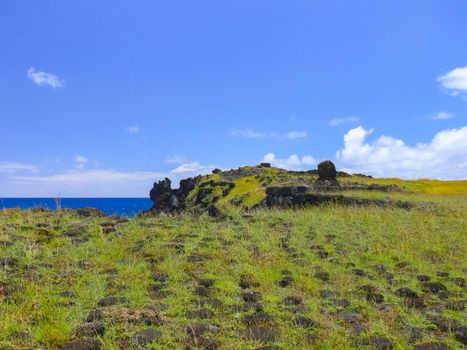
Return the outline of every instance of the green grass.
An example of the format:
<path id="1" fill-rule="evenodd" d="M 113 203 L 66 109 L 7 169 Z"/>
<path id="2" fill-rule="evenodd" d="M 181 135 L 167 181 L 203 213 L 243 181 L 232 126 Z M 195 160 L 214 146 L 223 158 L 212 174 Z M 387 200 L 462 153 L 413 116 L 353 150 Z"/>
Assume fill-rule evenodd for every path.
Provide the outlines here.
<path id="1" fill-rule="evenodd" d="M 99 225 L 108 218 L 80 218 L 71 213 L 4 210 L 0 214 L 0 258 L 17 258 L 16 266 L 0 267 L 0 285 L 8 285 L 12 291 L 0 293 L 0 349 L 56 349 L 72 339 L 78 339 L 74 332 L 102 297 L 114 295 L 127 297 L 128 303 L 108 309 L 113 316 L 104 319 L 106 331 L 99 339 L 103 349 L 139 349 L 132 336 L 147 326 L 126 321 L 125 314 L 139 311 L 150 305 L 167 304 L 159 314 L 164 323 L 154 327 L 162 331 L 162 337 L 146 347 L 153 349 L 184 349 L 192 343 L 184 328 L 198 319 L 187 319 L 187 311 L 198 309 L 197 301 L 206 299 L 195 294 L 198 278 L 212 278 L 215 282 L 208 298 L 221 300 L 222 306 L 205 306 L 214 313 L 206 321 L 221 328 L 213 337 L 221 349 L 253 349 L 269 343 L 245 339 L 242 317 L 253 312 L 238 310 L 244 304 L 239 282 L 243 274 L 259 284 L 252 289 L 261 293 L 264 310 L 272 316 L 280 338 L 271 343 L 287 349 L 360 349 L 359 341 L 372 336 L 382 336 L 391 340 L 395 349 L 410 349 L 416 344 L 436 341 L 446 343 L 453 349 L 464 348 L 451 332 L 439 331 L 430 320 L 434 316 L 457 320 L 462 325 L 467 325 L 465 312 L 445 309 L 449 301 L 465 300 L 467 291 L 452 279 L 458 277 L 465 278 L 467 253 L 466 196 L 448 193 L 464 193 L 465 182 L 438 183 L 429 181 L 407 185 L 413 190 L 420 184 L 432 187 L 416 193 L 359 193 L 363 196 L 398 198 L 431 205 L 408 210 L 392 208 L 327 206 L 290 210 L 258 210 L 246 212 L 227 206 L 227 219 L 215 220 L 205 215 L 180 214 L 136 219 L 116 227 L 116 231 L 105 234 Z M 260 200 L 263 193 L 258 178 L 247 176 L 236 180 L 236 186 L 222 201 L 226 202 L 239 196 L 245 196 L 245 203 L 252 204 Z M 294 313 L 281 302 L 287 296 L 300 296 L 305 306 L 302 315 L 313 320 L 317 325 L 309 331 L 295 327 L 292 322 Z M 405 286 L 417 292 L 428 306 L 423 309 L 410 308 L 394 291 Z M 426 292 L 416 277 L 419 273 L 427 275 L 447 288 L 446 296 Z M 153 272 L 164 272 L 170 277 L 163 289 L 169 293 L 161 298 L 151 294 Z M 358 288 L 363 285 L 372 285 L 384 297 L 388 310 L 383 311 Z M 364 331 L 358 335 L 355 330 L 356 325 L 342 322 L 336 314 L 344 310 L 357 313 Z M 324 288 L 333 291 L 350 303 L 347 307 L 336 306 L 331 300 L 321 298 L 320 293 Z M 89 241 L 78 243 L 63 234 L 71 227 L 83 227 Z M 288 270 L 295 281 L 289 287 L 278 286 L 283 270 Z M 421 339 L 411 341 L 408 326 L 423 327 Z M 382 263 L 393 276 L 390 281 L 374 267 Z M 330 281 L 324 281 L 314 276 L 318 272 L 328 272 Z M 74 291 L 76 298 L 60 296 L 63 291 Z M 366 276 L 356 276 L 351 269 L 362 269 Z M 385 180 L 364 179 L 371 182 L 390 183 Z M 449 277 L 437 276 L 440 271 L 449 273 Z M 400 268 L 399 262 L 407 262 L 408 266 Z"/>

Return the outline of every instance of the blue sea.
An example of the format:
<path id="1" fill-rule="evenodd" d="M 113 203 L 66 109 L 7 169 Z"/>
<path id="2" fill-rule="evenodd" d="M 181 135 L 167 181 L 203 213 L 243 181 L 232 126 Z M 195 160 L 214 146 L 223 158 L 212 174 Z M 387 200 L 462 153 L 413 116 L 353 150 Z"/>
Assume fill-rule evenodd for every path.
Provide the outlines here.
<path id="1" fill-rule="evenodd" d="M 66 208 L 75 209 L 85 207 L 94 207 L 99 209 L 109 215 L 116 215 L 129 217 L 133 217 L 142 211 L 149 209 L 152 205 L 152 201 L 148 198 L 61 198 L 61 207 Z M 56 209 L 56 202 L 55 198 L 0 198 L 0 210 L 4 208 L 17 208 L 24 209 L 39 208 Z"/>

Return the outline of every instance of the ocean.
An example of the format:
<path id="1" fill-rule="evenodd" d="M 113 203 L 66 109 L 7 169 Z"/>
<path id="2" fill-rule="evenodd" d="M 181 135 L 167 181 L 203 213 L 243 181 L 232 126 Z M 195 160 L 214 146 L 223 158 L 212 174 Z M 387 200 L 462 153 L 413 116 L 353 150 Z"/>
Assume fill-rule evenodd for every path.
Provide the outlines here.
<path id="1" fill-rule="evenodd" d="M 148 198 L 61 198 L 61 207 L 66 208 L 75 209 L 85 207 L 94 207 L 99 209 L 109 215 L 116 215 L 129 217 L 133 217 L 142 211 L 149 209 L 152 205 L 152 201 Z M 0 198 L 0 211 L 4 208 L 17 208 L 24 209 L 39 208 L 56 209 L 56 198 Z"/>

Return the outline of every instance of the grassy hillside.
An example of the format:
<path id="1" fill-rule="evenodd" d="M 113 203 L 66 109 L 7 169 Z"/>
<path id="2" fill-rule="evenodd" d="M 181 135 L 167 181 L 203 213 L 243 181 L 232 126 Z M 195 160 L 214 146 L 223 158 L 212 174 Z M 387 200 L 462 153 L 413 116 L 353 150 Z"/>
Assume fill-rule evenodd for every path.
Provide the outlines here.
<path id="1" fill-rule="evenodd" d="M 404 181 L 393 179 L 341 178 L 345 181 L 396 184 L 411 192 L 352 191 L 348 195 L 400 197 L 422 204 L 412 209 L 326 205 L 293 210 L 263 209 L 244 211 L 241 206 L 254 206 L 265 197 L 264 189 L 274 183 L 307 183 L 316 178 L 314 174 L 285 172 L 275 168 L 250 168 L 242 176 L 232 173 L 213 174 L 203 178 L 188 199 L 193 201 L 200 189 L 214 187 L 207 197 L 219 197 L 215 202 L 225 210 L 226 218 L 213 219 L 206 215 L 178 214 L 132 219 L 81 217 L 70 211 L 61 212 L 5 210 L 0 213 L 0 349 L 7 349 L 272 349 L 462 349 L 466 343 L 466 275 L 467 271 L 466 182 Z M 235 186 L 226 192 L 222 182 L 234 182 Z"/>

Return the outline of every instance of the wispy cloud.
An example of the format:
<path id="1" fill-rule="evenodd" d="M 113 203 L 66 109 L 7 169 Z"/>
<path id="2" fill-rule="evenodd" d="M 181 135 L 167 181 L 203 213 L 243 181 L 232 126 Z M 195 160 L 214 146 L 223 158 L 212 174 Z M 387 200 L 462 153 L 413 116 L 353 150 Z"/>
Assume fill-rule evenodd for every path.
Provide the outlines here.
<path id="1" fill-rule="evenodd" d="M 296 139 L 305 138 L 309 135 L 308 134 L 306 131 L 291 131 L 286 133 L 281 136 L 282 138 L 292 140 Z"/>
<path id="2" fill-rule="evenodd" d="M 247 128 L 245 129 L 240 129 L 232 130 L 230 134 L 235 137 L 247 138 L 252 139 L 265 139 L 270 138 L 268 139 L 283 140 L 293 140 L 305 138 L 309 135 L 306 131 L 291 131 L 283 133 L 273 132 L 269 132 L 257 131 Z"/>
<path id="3" fill-rule="evenodd" d="M 75 155 L 74 160 L 76 163 L 77 168 L 82 169 L 83 169 L 86 164 L 87 162 L 88 164 L 88 159 L 86 157 L 79 155 Z"/>
<path id="4" fill-rule="evenodd" d="M 467 161 L 467 126 L 456 129 L 449 129 L 438 132 L 429 143 L 419 143 L 414 146 L 409 146 L 402 140 L 383 135 L 372 142 L 366 142 L 366 138 L 373 133 L 373 129 L 367 130 L 360 126 L 348 131 L 344 138 L 344 147 L 337 154 L 337 159 L 351 172 L 366 173 L 372 175 L 386 177 L 419 178 L 437 178 L 444 179 L 467 178 L 467 169 L 461 165 Z"/>
<path id="5" fill-rule="evenodd" d="M 453 96 L 457 96 L 462 95 L 465 99 L 467 96 L 467 66 L 462 67 L 458 67 L 439 77 L 437 80 L 445 90 Z"/>
<path id="6" fill-rule="evenodd" d="M 347 117 L 335 118 L 329 121 L 329 126 L 337 126 L 345 124 L 355 123 L 359 121 L 359 119 L 358 117 L 350 116 L 351 117 Z"/>
<path id="7" fill-rule="evenodd" d="M 190 162 L 184 163 L 179 166 L 171 171 L 172 174 L 202 174 L 207 173 L 214 169 L 217 166 L 211 165 L 203 165 L 199 162 L 197 161 L 194 161 Z"/>
<path id="8" fill-rule="evenodd" d="M 48 86 L 54 88 L 62 88 L 65 84 L 63 80 L 62 80 L 57 76 L 53 74 L 41 71 L 37 71 L 34 67 L 31 67 L 27 72 L 27 77 L 35 84 L 39 86 Z"/>
<path id="9" fill-rule="evenodd" d="M 37 172 L 37 167 L 31 164 L 14 162 L 0 162 L 0 173 L 8 173 L 6 174 L 14 173 L 22 171 L 33 172 Z"/>
<path id="10" fill-rule="evenodd" d="M 455 114 L 453 113 L 448 112 L 444 111 L 441 111 L 435 114 L 430 118 L 433 120 L 446 120 L 451 119 L 455 117 Z"/>
<path id="11" fill-rule="evenodd" d="M 131 126 L 126 129 L 127 132 L 131 134 L 138 134 L 140 130 L 138 126 L 134 125 L 136 126 Z"/>
<path id="12" fill-rule="evenodd" d="M 263 157 L 262 162 L 270 163 L 274 166 L 285 169 L 292 170 L 302 170 L 302 167 L 306 166 L 310 166 L 316 164 L 316 160 L 310 155 L 306 155 L 301 158 L 295 154 L 291 155 L 286 158 L 277 158 L 274 153 L 268 153 Z"/>
<path id="13" fill-rule="evenodd" d="M 187 161 L 187 159 L 185 155 L 178 154 L 169 156 L 165 159 L 165 163 L 168 164 L 177 164 L 186 163 Z"/>

